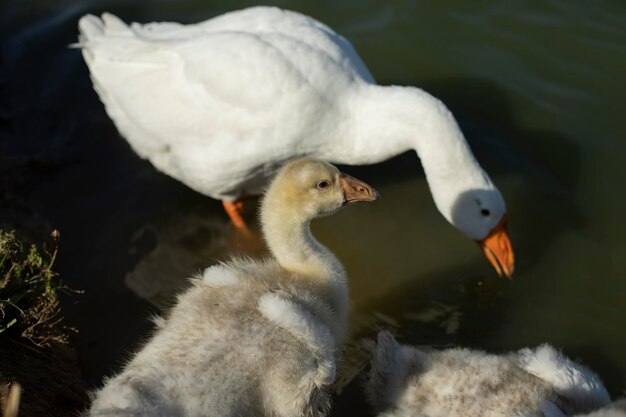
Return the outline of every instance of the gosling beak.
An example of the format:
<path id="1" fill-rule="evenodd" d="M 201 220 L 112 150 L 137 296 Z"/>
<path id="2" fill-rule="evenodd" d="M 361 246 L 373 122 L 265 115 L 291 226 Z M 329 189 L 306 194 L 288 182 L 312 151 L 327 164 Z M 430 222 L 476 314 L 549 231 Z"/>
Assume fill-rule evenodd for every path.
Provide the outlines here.
<path id="1" fill-rule="evenodd" d="M 497 271 L 498 275 L 502 276 L 511 277 L 514 271 L 514 254 L 508 233 L 508 219 L 506 213 L 497 226 L 482 240 L 477 241 L 482 250 L 489 261 Z"/>
<path id="2" fill-rule="evenodd" d="M 344 193 L 344 205 L 357 202 L 366 201 L 376 201 L 379 197 L 379 193 L 373 188 L 367 184 L 357 179 L 346 174 L 342 173 L 340 176 L 340 183 Z"/>

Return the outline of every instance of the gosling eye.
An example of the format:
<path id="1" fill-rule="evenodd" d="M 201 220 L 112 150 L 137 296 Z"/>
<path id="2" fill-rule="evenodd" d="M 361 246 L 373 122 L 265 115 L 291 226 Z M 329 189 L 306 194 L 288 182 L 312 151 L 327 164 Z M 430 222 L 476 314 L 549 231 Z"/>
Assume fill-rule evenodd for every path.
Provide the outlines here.
<path id="1" fill-rule="evenodd" d="M 481 210 L 481 215 L 485 217 L 487 217 L 491 214 L 489 210 L 484 208 L 482 209 Z"/>
<path id="2" fill-rule="evenodd" d="M 329 188 L 331 184 L 329 181 L 323 180 L 317 184 L 317 188 L 320 189 L 325 189 Z"/>

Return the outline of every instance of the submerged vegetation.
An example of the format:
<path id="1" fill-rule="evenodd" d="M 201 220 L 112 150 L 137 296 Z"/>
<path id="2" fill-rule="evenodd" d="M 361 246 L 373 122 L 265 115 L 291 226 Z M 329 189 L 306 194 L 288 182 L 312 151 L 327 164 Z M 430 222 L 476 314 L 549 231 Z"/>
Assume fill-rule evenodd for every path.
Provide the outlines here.
<path id="1" fill-rule="evenodd" d="M 60 325 L 61 317 L 57 291 L 60 287 L 60 281 L 56 273 L 52 269 L 57 253 L 58 232 L 54 231 L 51 236 L 53 247 L 50 251 L 44 243 L 40 249 L 35 244 L 27 245 L 17 239 L 14 232 L 7 232 L 0 230 L 0 336 L 24 337 L 40 347 L 47 347 L 53 342 L 68 343 L 67 327 Z"/>

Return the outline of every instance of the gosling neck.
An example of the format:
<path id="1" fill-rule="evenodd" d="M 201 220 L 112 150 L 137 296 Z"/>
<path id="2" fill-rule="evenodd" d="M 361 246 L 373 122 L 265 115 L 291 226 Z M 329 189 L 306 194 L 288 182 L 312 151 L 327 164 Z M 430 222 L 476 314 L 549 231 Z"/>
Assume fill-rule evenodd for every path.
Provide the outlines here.
<path id="1" fill-rule="evenodd" d="M 315 239 L 310 230 L 310 219 L 301 217 L 288 208 L 266 203 L 261 213 L 264 235 L 271 253 L 282 267 L 299 275 L 319 279 L 339 279 L 344 276 L 343 269 L 335 256 L 324 246 Z M 271 198 L 270 194 L 265 198 Z"/>
<path id="2" fill-rule="evenodd" d="M 261 220 L 265 239 L 272 254 L 281 267 L 294 274 L 294 278 L 301 280 L 330 306 L 335 313 L 338 323 L 331 326 L 339 328 L 338 334 L 344 333 L 348 312 L 348 290 L 345 272 L 342 265 L 333 253 L 315 239 L 310 230 L 310 219 L 304 217 L 286 204 L 281 199 L 275 198 L 272 188 L 267 193 L 261 211 Z"/>

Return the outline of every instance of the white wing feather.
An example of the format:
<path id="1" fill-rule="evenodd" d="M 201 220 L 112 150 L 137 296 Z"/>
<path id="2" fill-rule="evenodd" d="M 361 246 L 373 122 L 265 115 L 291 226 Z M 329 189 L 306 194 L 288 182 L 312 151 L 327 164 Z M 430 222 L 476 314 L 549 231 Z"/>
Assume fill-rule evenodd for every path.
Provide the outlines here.
<path id="1" fill-rule="evenodd" d="M 180 180 L 198 191 L 216 198 L 232 198 L 244 191 L 255 192 L 278 164 L 294 155 L 314 153 L 324 142 L 324 125 L 341 121 L 342 110 L 328 111 L 329 106 L 341 106 L 337 97 L 354 82 L 372 82 L 372 77 L 350 44 L 326 26 L 306 16 L 274 8 L 260 7 L 231 13 L 194 25 L 170 23 L 133 24 L 129 27 L 113 15 L 105 14 L 101 20 L 89 14 L 80 20 L 80 45 L 90 69 L 95 88 L 119 130 L 139 155 L 150 160 L 160 170 Z M 308 141 L 301 141 L 305 132 Z"/>

